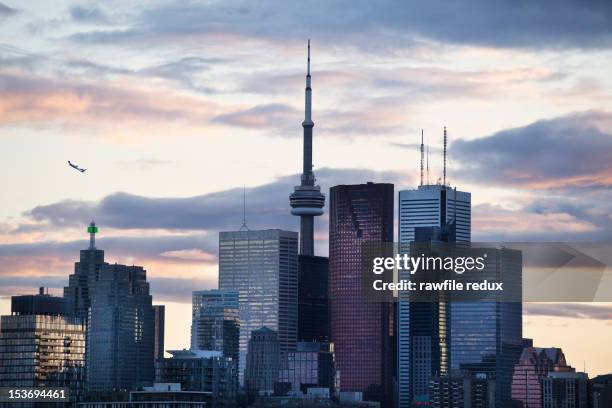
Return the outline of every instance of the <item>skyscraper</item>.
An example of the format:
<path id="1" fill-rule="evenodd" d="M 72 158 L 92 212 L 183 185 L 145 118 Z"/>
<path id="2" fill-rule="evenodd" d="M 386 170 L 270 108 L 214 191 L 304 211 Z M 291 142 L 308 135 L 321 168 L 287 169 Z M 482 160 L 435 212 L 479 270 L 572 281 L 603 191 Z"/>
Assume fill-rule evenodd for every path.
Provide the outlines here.
<path id="1" fill-rule="evenodd" d="M 239 360 L 239 334 L 240 330 L 239 309 L 239 295 L 237 291 L 204 290 L 193 292 L 192 301 L 191 350 L 204 350 L 219 351 L 226 357 L 230 357 L 237 364 Z"/>
<path id="2" fill-rule="evenodd" d="M 235 291 L 239 292 L 240 336 L 239 348 L 240 378 L 242 384 L 246 360 L 246 354 L 251 332 L 265 326 L 277 332 L 281 353 L 294 350 L 297 338 L 298 242 L 298 234 L 294 232 L 273 229 L 269 230 L 247 230 L 219 233 L 219 290 L 224 291 Z"/>
<path id="3" fill-rule="evenodd" d="M 310 65 L 310 41 L 308 41 L 307 73 L 306 77 L 305 100 L 305 117 L 302 123 L 303 129 L 303 169 L 300 186 L 296 186 L 293 193 L 290 196 L 291 213 L 300 217 L 300 254 L 308 256 L 314 255 L 314 216 L 318 216 L 322 215 L 325 201 L 325 197 L 320 191 L 320 186 L 315 185 L 316 179 L 312 170 L 312 143 L 314 122 L 312 120 L 312 95 Z"/>
<path id="4" fill-rule="evenodd" d="M 76 401 L 83 396 L 85 376 L 85 324 L 83 319 L 65 314 L 65 299 L 44 294 L 42 287 L 38 295 L 12 296 L 11 315 L 0 317 L 0 387 L 67 387 L 72 401 Z"/>
<path id="5" fill-rule="evenodd" d="M 154 330 L 155 318 L 145 270 L 139 266 L 128 266 L 117 264 L 100 267 L 98 279 L 93 286 L 93 296 L 91 300 L 87 338 L 87 370 L 88 390 L 96 392 L 103 392 L 134 389 L 142 386 L 151 385 L 154 379 L 154 347 L 155 335 Z"/>
<path id="6" fill-rule="evenodd" d="M 512 367 L 519 355 L 522 343 L 522 308 L 521 303 L 486 301 L 423 303 L 410 301 L 408 291 L 400 291 L 398 301 L 398 407 L 410 407 L 414 401 L 424 401 L 428 399 L 430 376 L 447 376 L 451 370 L 468 370 L 495 380 L 495 392 L 496 404 L 509 404 Z M 471 238 L 471 195 L 444 185 L 422 185 L 414 190 L 399 191 L 399 223 L 398 240 L 401 247 L 412 242 L 426 242 L 437 241 L 467 244 Z M 517 251 L 499 249 L 490 251 L 494 255 L 488 259 L 486 270 L 492 279 L 499 281 L 502 276 L 506 285 L 520 289 L 521 257 Z M 406 278 L 401 271 L 399 279 Z"/>
<path id="7" fill-rule="evenodd" d="M 98 279 L 100 268 L 106 264 L 104 260 L 104 251 L 96 248 L 95 241 L 95 236 L 98 232 L 98 228 L 93 220 L 86 229 L 89 234 L 89 248 L 80 251 L 80 257 L 79 261 L 75 263 L 74 273 L 69 276 L 69 285 L 64 288 L 64 295 L 68 303 L 69 313 L 84 319 L 88 319 L 88 310 L 90 306 L 93 288 L 94 284 Z"/>
<path id="8" fill-rule="evenodd" d="M 340 373 L 340 391 L 363 392 L 365 399 L 382 401 L 383 407 L 391 405 L 392 389 L 395 359 L 394 352 L 394 305 L 390 303 L 366 303 L 362 297 L 361 274 L 362 244 L 368 242 L 393 242 L 393 226 L 394 186 L 390 184 L 369 183 L 356 185 L 341 185 L 330 188 L 329 258 L 331 339 L 335 347 L 337 369 Z"/>

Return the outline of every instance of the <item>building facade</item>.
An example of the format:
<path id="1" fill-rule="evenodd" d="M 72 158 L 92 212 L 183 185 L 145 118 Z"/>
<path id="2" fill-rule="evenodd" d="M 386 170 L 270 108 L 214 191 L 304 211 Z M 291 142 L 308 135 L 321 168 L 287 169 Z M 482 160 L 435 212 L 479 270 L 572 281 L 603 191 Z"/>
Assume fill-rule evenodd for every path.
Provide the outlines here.
<path id="1" fill-rule="evenodd" d="M 272 230 L 245 230 L 233 232 L 221 232 L 219 236 L 219 290 L 224 291 L 236 291 L 239 295 L 240 336 L 239 343 L 239 369 L 241 385 L 243 383 L 248 343 L 252 332 L 265 326 L 277 332 L 281 354 L 294 350 L 297 339 L 298 293 L 298 233 L 274 229 Z"/>
<path id="2" fill-rule="evenodd" d="M 393 225 L 394 189 L 393 184 L 368 183 L 356 185 L 341 185 L 330 188 L 329 260 L 329 296 L 331 327 L 331 340 L 334 344 L 336 356 L 336 368 L 339 372 L 341 391 L 363 392 L 364 399 L 381 401 L 383 407 L 390 406 L 393 393 L 393 380 L 395 369 L 394 316 L 394 304 L 389 302 L 379 303 L 365 302 L 362 296 L 361 275 L 362 244 L 368 242 L 393 242 Z"/>
<path id="3" fill-rule="evenodd" d="M 247 392 L 253 395 L 261 394 L 272 395 L 275 383 L 279 380 L 279 371 L 281 366 L 280 345 L 276 332 L 266 327 L 261 328 L 253 331 L 249 340 L 247 357 L 245 375 L 245 388 Z"/>
<path id="4" fill-rule="evenodd" d="M 154 330 L 155 334 L 154 349 L 154 359 L 156 360 L 164 358 L 164 351 L 165 329 L 165 305 L 153 305 L 154 317 Z"/>
<path id="5" fill-rule="evenodd" d="M 83 319 L 65 314 L 65 304 L 63 298 L 46 295 L 41 292 L 39 295 L 12 296 L 11 316 L 0 316 L 0 387 L 68 387 L 71 400 L 76 401 L 82 397 L 85 389 L 85 345 L 86 327 Z"/>
<path id="6" fill-rule="evenodd" d="M 330 396 L 335 393 L 335 372 L 334 351 L 333 344 L 316 342 L 298 342 L 296 351 L 289 352 L 286 366 L 281 368 L 278 381 L 291 384 L 291 390 L 306 393 L 308 388 L 327 388 Z"/>
<path id="7" fill-rule="evenodd" d="M 87 338 L 87 370 L 88 390 L 94 392 L 104 392 L 128 390 L 151 385 L 154 379 L 155 317 L 145 271 L 142 267 L 114 264 L 100 267 L 98 279 L 93 286 L 93 295 L 90 308 Z"/>
<path id="8" fill-rule="evenodd" d="M 329 282 L 329 262 L 327 257 L 311 256 L 299 255 L 299 261 L 298 314 L 298 341 L 305 342 L 329 342 L 329 300 L 328 296 Z"/>
<path id="9" fill-rule="evenodd" d="M 170 350 L 171 358 L 165 358 L 156 362 L 156 372 L 155 379 L 156 383 L 177 383 L 181 385 L 181 390 L 186 391 L 209 392 L 211 396 L 211 408 L 232 408 L 236 406 L 237 390 L 236 374 L 237 370 L 236 361 L 224 356 L 221 351 L 185 350 Z"/>

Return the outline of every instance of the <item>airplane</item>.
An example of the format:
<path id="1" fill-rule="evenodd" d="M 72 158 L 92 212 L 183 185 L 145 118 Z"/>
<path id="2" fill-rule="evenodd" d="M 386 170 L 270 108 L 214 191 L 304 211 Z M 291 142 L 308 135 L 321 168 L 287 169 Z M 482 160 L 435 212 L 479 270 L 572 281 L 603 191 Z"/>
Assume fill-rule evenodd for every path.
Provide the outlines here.
<path id="1" fill-rule="evenodd" d="M 82 173 L 83 173 L 87 170 L 85 169 L 81 168 L 77 165 L 70 162 L 72 161 L 68 161 L 69 166 L 81 172 Z"/>

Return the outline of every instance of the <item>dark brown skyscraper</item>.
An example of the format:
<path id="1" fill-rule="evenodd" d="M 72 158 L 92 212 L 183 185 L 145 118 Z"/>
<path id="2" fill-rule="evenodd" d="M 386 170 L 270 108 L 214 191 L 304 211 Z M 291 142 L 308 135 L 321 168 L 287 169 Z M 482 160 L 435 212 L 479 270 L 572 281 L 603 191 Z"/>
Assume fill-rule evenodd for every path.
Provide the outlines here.
<path id="1" fill-rule="evenodd" d="M 165 305 L 153 305 L 154 315 L 155 340 L 154 347 L 154 358 L 156 361 L 164 358 L 164 349 L 165 309 Z"/>
<path id="2" fill-rule="evenodd" d="M 393 224 L 394 184 L 368 183 L 357 185 L 339 185 L 330 189 L 329 257 L 331 338 L 335 345 L 337 370 L 340 371 L 340 391 L 362 391 L 365 399 L 381 401 L 383 407 L 391 406 L 393 391 L 393 378 L 395 357 L 394 346 L 394 305 L 390 303 L 366 303 L 362 297 L 361 264 L 361 243 L 372 242 L 393 242 Z"/>

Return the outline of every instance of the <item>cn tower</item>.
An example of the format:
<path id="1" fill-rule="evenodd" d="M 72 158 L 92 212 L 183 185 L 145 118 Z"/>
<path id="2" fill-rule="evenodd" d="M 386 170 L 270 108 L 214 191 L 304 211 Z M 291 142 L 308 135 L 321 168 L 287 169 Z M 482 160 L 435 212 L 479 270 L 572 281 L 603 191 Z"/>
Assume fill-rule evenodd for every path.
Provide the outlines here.
<path id="1" fill-rule="evenodd" d="M 315 185 L 316 179 L 312 170 L 312 142 L 314 122 L 312 120 L 312 96 L 310 66 L 310 40 L 308 40 L 308 50 L 306 84 L 305 93 L 305 117 L 302 123 L 303 131 L 303 172 L 301 176 L 301 185 L 295 186 L 294 191 L 290 196 L 291 214 L 300 217 L 300 255 L 314 256 L 314 216 L 319 216 L 323 214 L 323 209 L 325 202 L 325 197 L 320 190 L 320 186 Z"/>

